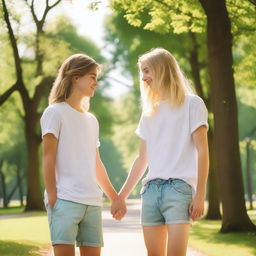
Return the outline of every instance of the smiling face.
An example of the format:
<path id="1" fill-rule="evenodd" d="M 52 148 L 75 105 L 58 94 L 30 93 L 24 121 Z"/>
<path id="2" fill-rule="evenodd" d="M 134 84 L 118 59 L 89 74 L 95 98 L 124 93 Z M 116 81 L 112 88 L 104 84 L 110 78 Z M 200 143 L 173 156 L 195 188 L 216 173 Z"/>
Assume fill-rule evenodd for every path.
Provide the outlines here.
<path id="1" fill-rule="evenodd" d="M 153 79 L 153 74 L 152 70 L 149 66 L 145 61 L 142 61 L 140 64 L 140 70 L 142 82 L 143 81 L 149 85 L 149 87 L 152 83 Z"/>
<path id="2" fill-rule="evenodd" d="M 89 97 L 93 97 L 94 95 L 95 90 L 98 85 L 97 76 L 97 74 L 98 72 L 96 67 L 93 69 L 87 74 L 83 76 L 74 78 L 73 89 L 80 93 L 82 96 Z"/>

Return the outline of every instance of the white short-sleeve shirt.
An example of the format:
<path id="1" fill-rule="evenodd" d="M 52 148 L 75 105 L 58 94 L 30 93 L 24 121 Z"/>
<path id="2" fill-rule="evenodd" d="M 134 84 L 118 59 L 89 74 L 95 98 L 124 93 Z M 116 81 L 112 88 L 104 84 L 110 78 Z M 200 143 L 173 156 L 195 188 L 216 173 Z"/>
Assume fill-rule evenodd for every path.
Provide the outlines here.
<path id="1" fill-rule="evenodd" d="M 203 125 L 208 128 L 207 117 L 208 119 L 208 112 L 202 99 L 195 95 L 190 94 L 185 97 L 184 103 L 180 106 L 172 109 L 167 101 L 161 102 L 158 111 L 152 116 L 146 116 L 142 115 L 138 126 L 136 130 L 137 135 L 146 141 L 148 160 L 148 164 L 149 170 L 142 182 L 145 184 L 149 181 L 158 178 L 164 179 L 175 178 L 182 179 L 193 187 L 195 193 L 197 182 L 197 151 L 192 139 L 192 133 L 198 128 Z"/>
<path id="2" fill-rule="evenodd" d="M 45 110 L 40 120 L 42 132 L 42 136 L 51 133 L 58 139 L 58 144 L 55 171 L 56 175 L 57 197 L 61 199 L 68 200 L 89 205 L 102 206 L 102 192 L 97 184 L 96 177 L 96 149 L 99 145 L 99 127 L 98 122 L 94 115 L 88 112 L 82 113 L 73 108 L 65 102 L 50 104 Z M 45 192 L 45 200 L 47 203 L 47 195 Z"/>

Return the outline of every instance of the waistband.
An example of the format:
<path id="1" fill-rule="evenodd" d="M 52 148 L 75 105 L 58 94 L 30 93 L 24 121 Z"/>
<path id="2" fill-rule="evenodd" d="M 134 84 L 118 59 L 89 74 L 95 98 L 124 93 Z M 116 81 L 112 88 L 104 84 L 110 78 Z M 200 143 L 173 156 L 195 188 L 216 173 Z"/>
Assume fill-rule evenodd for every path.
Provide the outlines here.
<path id="1" fill-rule="evenodd" d="M 164 179 L 157 178 L 157 179 L 150 180 L 146 185 L 153 184 L 161 185 L 166 184 L 170 184 L 174 181 L 183 181 L 182 179 L 172 178 L 166 179 L 168 180 Z"/>

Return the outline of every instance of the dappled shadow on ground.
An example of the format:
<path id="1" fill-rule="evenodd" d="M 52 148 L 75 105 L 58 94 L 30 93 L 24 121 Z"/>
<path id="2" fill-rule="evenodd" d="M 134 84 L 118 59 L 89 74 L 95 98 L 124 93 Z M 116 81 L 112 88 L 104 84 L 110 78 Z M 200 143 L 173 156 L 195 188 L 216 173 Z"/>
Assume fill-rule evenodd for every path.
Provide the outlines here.
<path id="1" fill-rule="evenodd" d="M 39 254 L 35 252 L 38 252 L 39 248 L 40 247 L 29 244 L 19 242 L 15 242 L 11 241 L 0 240 L 0 255 L 3 256 L 36 256 Z"/>
<path id="2" fill-rule="evenodd" d="M 230 246 L 235 244 L 240 246 L 243 247 L 251 248 L 254 256 L 255 254 L 256 256 L 256 232 L 232 233 L 226 233 L 224 234 L 219 232 L 220 228 L 221 227 L 216 224 L 219 222 L 215 221 L 205 221 L 205 220 L 196 223 L 196 229 L 191 228 L 191 232 L 195 238 L 197 238 L 207 243 L 213 243 L 222 245 L 226 246 Z M 205 227 L 206 228 L 212 232 L 205 234 L 204 229 L 205 231 Z"/>

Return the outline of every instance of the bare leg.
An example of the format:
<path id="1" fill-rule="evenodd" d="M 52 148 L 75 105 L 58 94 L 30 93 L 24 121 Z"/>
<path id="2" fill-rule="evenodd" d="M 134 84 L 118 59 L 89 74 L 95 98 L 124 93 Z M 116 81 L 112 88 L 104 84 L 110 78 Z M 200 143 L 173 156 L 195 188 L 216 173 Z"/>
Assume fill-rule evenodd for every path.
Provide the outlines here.
<path id="1" fill-rule="evenodd" d="M 57 256 L 75 256 L 75 250 L 74 245 L 58 244 L 53 246 L 54 250 L 54 255 Z"/>
<path id="2" fill-rule="evenodd" d="M 164 225 L 160 225 L 162 226 L 143 226 L 143 229 L 144 239 L 148 254 L 148 256 L 164 256 L 166 255 L 166 251 L 167 231 L 167 227 Z"/>
<path id="3" fill-rule="evenodd" d="M 100 256 L 101 252 L 101 247 L 84 246 L 83 246 L 80 246 L 80 255 L 83 256 Z"/>
<path id="4" fill-rule="evenodd" d="M 186 256 L 186 253 L 188 240 L 190 228 L 190 224 L 186 224 L 176 224 L 168 225 L 168 248 L 167 252 L 168 251 L 167 255 L 170 256 Z"/>

